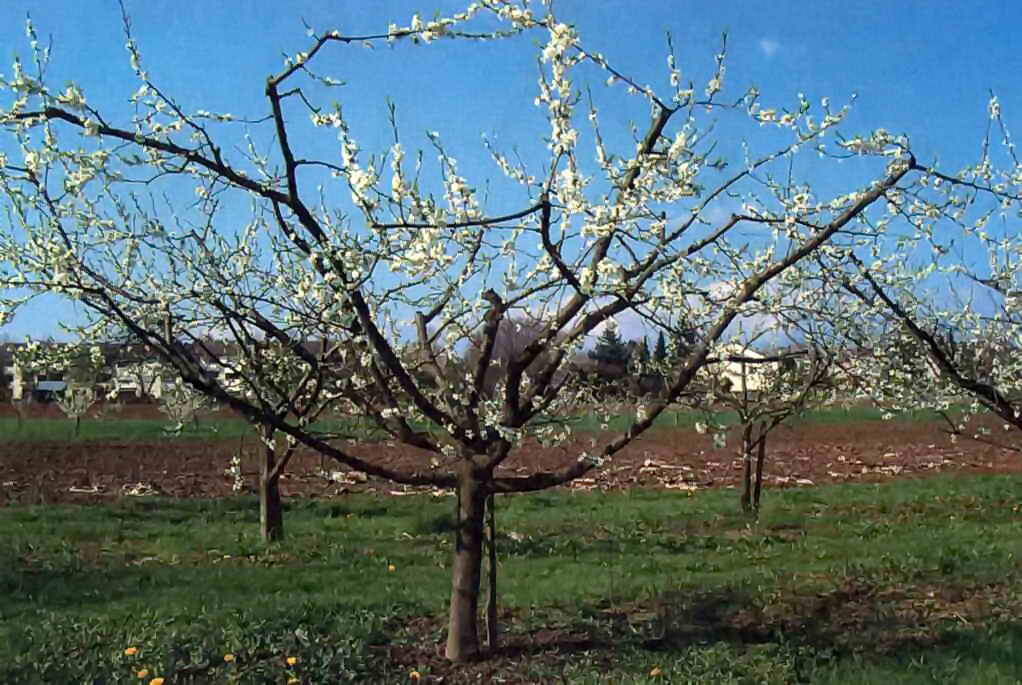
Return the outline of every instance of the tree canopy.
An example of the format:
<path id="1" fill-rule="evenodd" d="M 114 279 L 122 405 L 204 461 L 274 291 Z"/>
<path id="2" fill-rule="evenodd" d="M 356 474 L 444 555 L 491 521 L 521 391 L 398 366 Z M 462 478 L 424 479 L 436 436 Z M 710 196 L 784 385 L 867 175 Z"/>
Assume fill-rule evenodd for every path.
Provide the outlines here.
<path id="1" fill-rule="evenodd" d="M 79 84 L 47 82 L 48 53 L 29 24 L 28 50 L 1 85 L 0 118 L 6 137 L 0 172 L 8 219 L 0 231 L 0 321 L 41 292 L 69 298 L 89 316 L 76 330 L 85 339 L 127 338 L 147 346 L 188 386 L 286 439 L 359 471 L 395 482 L 457 488 L 460 495 L 447 655 L 461 661 L 479 653 L 476 619 L 485 500 L 494 493 L 535 491 L 570 482 L 611 460 L 683 393 L 737 324 L 746 320 L 785 321 L 790 311 L 824 310 L 841 286 L 831 274 L 855 274 L 877 245 L 932 232 L 935 219 L 1013 197 L 980 172 L 951 175 L 916 160 L 908 138 L 882 130 L 838 135 L 849 108 L 749 89 L 725 93 L 725 50 L 714 56 L 714 74 L 702 84 L 685 79 L 670 46 L 659 89 L 621 69 L 548 6 L 485 0 L 456 13 L 357 34 L 315 30 L 263 84 L 264 111 L 238 114 L 185 107 L 150 74 L 125 16 L 128 57 L 136 77 L 123 108 L 99 111 Z M 345 117 L 345 103 L 358 97 L 357 80 L 372 74 L 326 75 L 337 55 L 356 46 L 411 43 L 421 51 L 461 42 L 509 41 L 519 50 L 537 49 L 535 102 L 547 120 L 532 149 L 542 161 L 528 163 L 494 139 L 484 139 L 496 180 L 467 177 L 441 131 L 430 131 L 425 151 L 405 148 L 395 107 L 380 125 L 393 142 L 368 151 Z M 621 342 L 607 324 L 626 311 L 664 328 L 681 319 L 694 334 L 671 370 L 661 397 L 643 406 L 623 432 L 584 446 L 573 442 L 564 412 L 576 403 L 569 362 L 604 325 L 599 355 L 621 357 Z M 309 409 L 326 404 L 363 416 L 390 439 L 418 448 L 424 456 L 417 469 L 397 470 L 317 429 Z M 570 462 L 529 472 L 498 470 L 514 461 L 516 445 L 530 437 L 567 446 Z M 210 373 L 202 358 L 212 336 L 242 351 L 229 360 L 232 382 Z M 854 157 L 855 170 L 837 193 L 812 185 L 818 170 Z M 602 103 L 627 101 L 647 118 L 635 130 L 601 118 Z M 536 322 L 527 341 L 501 352 L 500 333 L 523 317 Z M 731 159 L 720 157 L 718 130 L 724 125 L 745 144 Z M 471 344 L 476 351 L 468 364 L 451 364 L 450 358 Z M 653 358 L 664 356 L 660 336 Z"/>

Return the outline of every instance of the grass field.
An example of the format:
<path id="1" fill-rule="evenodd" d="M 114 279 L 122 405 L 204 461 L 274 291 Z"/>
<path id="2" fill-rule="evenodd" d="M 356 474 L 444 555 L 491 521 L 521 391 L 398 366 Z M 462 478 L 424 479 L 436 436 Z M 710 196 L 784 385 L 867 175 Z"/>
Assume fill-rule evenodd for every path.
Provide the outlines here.
<path id="1" fill-rule="evenodd" d="M 241 418 L 223 413 L 204 418 L 197 423 L 188 423 L 179 430 L 172 430 L 172 423 L 160 417 L 120 417 L 115 414 L 99 418 L 87 417 L 82 419 L 78 436 L 74 435 L 73 421 L 59 417 L 33 417 L 20 422 L 15 417 L 0 417 L 0 434 L 10 441 L 26 443 L 60 440 L 141 442 L 176 437 L 192 440 L 236 440 L 242 436 L 255 434 L 250 424 Z M 318 427 L 324 430 L 338 431 L 357 437 L 369 437 L 371 432 L 367 423 L 354 419 L 344 421 L 334 420 L 320 423 Z"/>
<path id="2" fill-rule="evenodd" d="M 835 406 L 816 409 L 801 416 L 795 416 L 790 419 L 791 424 L 809 423 L 842 424 L 884 421 L 884 411 L 872 406 Z M 706 420 L 704 415 L 690 410 L 668 410 L 659 415 L 653 429 L 692 428 L 697 422 Z M 934 412 L 927 409 L 901 413 L 893 417 L 893 420 L 919 422 L 937 422 L 942 419 Z M 602 429 L 602 418 L 593 414 L 579 416 L 574 426 L 577 430 L 595 432 Z M 634 417 L 626 414 L 618 414 L 613 416 L 607 426 L 609 430 L 621 432 L 627 429 Z M 714 414 L 714 421 L 724 426 L 734 426 L 738 424 L 738 415 L 732 411 L 721 411 Z"/>
<path id="3" fill-rule="evenodd" d="M 11 416 L 0 416 L 0 434 L 10 441 L 27 443 L 58 440 L 103 441 L 116 440 L 126 442 L 156 440 L 168 437 L 170 424 L 165 418 L 120 417 L 115 413 L 100 418 L 90 417 L 83 418 L 78 436 L 74 436 L 73 422 L 65 418 L 53 417 L 31 417 L 22 422 Z M 252 433 L 251 427 L 240 417 L 219 413 L 204 418 L 197 424 L 187 424 L 176 436 L 194 440 L 234 440 Z M 792 423 L 857 423 L 883 420 L 883 411 L 872 407 L 854 406 L 822 408 L 792 419 Z M 368 423 L 354 418 L 340 420 L 335 418 L 321 422 L 318 427 L 324 430 L 339 432 L 358 439 L 366 440 L 378 435 Z M 691 428 L 705 417 L 689 410 L 667 410 L 659 417 L 653 428 Z M 572 419 L 575 430 L 583 432 L 597 432 L 602 430 L 602 417 L 587 412 Z M 939 421 L 932 411 L 919 411 L 897 415 L 897 420 L 931 422 Z M 625 431 L 634 417 L 618 413 L 611 418 L 607 429 L 614 431 Z M 714 419 L 724 425 L 733 425 L 738 421 L 734 412 L 719 412 Z"/>
<path id="4" fill-rule="evenodd" d="M 159 440 L 174 435 L 185 438 L 204 440 L 235 440 L 250 431 L 249 425 L 240 418 L 218 417 L 201 421 L 198 425 L 189 424 L 176 434 L 170 431 L 171 425 L 169 421 L 156 418 L 128 418 L 115 416 L 100 418 L 87 417 L 82 419 L 78 436 L 74 435 L 73 422 L 65 418 L 33 417 L 19 423 L 15 417 L 0 417 L 0 432 L 8 442 L 27 443 L 64 440 L 89 441 L 110 441 L 133 442 Z"/>
<path id="5" fill-rule="evenodd" d="M 158 675 L 169 683 L 406 682 L 414 669 L 426 683 L 443 674 L 448 682 L 565 682 L 580 683 L 1014 683 L 1022 679 L 1022 477 L 1004 475 L 913 480 L 773 492 L 758 524 L 737 514 L 734 491 L 703 491 L 693 496 L 640 490 L 610 494 L 555 492 L 499 499 L 501 582 L 507 648 L 486 663 L 451 670 L 437 655 L 448 594 L 451 498 L 351 496 L 337 501 L 292 501 L 288 512 L 289 540 L 266 551 L 257 538 L 257 508 L 253 499 L 183 500 L 124 498 L 105 506 L 6 508 L 0 516 L 0 683 L 147 682 Z"/>

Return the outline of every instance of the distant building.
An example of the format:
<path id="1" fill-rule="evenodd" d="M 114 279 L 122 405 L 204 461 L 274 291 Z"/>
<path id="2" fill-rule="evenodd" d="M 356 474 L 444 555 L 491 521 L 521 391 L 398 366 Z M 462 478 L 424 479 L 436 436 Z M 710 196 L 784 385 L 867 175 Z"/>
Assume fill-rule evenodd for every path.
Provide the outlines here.
<path id="1" fill-rule="evenodd" d="M 38 381 L 31 390 L 32 399 L 37 402 L 50 402 L 56 400 L 59 394 L 63 392 L 67 387 L 66 381 L 45 381 Z M 22 397 L 18 397 L 17 399 L 22 399 Z"/>
<path id="2" fill-rule="evenodd" d="M 95 347 L 99 346 L 104 362 L 100 369 L 89 368 L 89 382 L 94 383 L 98 396 L 121 398 L 150 398 L 159 400 L 175 380 L 175 374 L 145 345 L 122 343 L 100 343 L 96 344 L 74 344 L 85 353 Z M 0 343 L 0 399 L 20 401 L 26 399 L 46 401 L 65 389 L 68 381 L 75 375 L 74 370 L 38 369 L 30 371 L 18 362 L 18 353 L 27 343 Z M 240 351 L 235 346 L 214 340 L 204 340 L 190 345 L 189 350 L 209 377 L 217 379 L 222 386 L 233 391 L 240 391 L 244 385 L 235 368 L 235 362 L 240 356 Z M 326 345 L 321 340 L 304 343 L 307 350 L 317 353 Z M 42 343 L 64 348 L 70 343 Z"/>
<path id="3" fill-rule="evenodd" d="M 718 389 L 735 394 L 743 394 L 747 392 L 757 393 L 767 389 L 770 382 L 768 368 L 771 364 L 761 361 L 767 358 L 756 350 L 734 343 L 730 343 L 723 346 L 714 357 L 720 360 L 705 367 L 705 372 Z"/>
<path id="4" fill-rule="evenodd" d="M 120 396 L 127 395 L 160 397 L 164 385 L 162 367 L 143 346 L 117 343 L 98 344 L 104 362 L 100 368 L 88 367 L 88 383 L 94 383 L 98 394 Z M 0 381 L 0 396 L 15 401 L 30 399 L 34 401 L 49 401 L 66 388 L 69 379 L 73 380 L 78 374 L 75 369 L 28 369 L 18 361 L 18 353 L 26 343 L 7 343 L 0 346 L 0 366 L 2 370 Z M 74 345 L 83 350 L 90 350 L 97 346 L 86 344 Z M 49 343 L 55 346 L 64 347 L 69 343 Z"/>

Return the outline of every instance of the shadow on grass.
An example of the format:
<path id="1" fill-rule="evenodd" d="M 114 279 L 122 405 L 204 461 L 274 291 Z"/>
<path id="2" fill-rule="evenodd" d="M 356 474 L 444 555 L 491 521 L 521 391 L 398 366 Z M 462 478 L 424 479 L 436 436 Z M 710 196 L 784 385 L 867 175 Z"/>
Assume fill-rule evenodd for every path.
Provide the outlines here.
<path id="1" fill-rule="evenodd" d="M 70 567 L 18 568 L 0 572 L 0 595 L 6 597 L 0 611 L 0 619 L 10 620 L 24 613 L 90 610 L 98 605 L 130 601 L 156 589 L 165 591 L 188 587 L 203 582 L 199 569 L 159 569 L 142 567 L 130 569 L 87 569 Z"/>
<path id="2" fill-rule="evenodd" d="M 1008 584 L 957 588 L 920 585 L 888 587 L 848 577 L 826 591 L 793 590 L 765 595 L 753 588 L 735 587 L 698 593 L 666 592 L 647 603 L 621 605 L 605 600 L 527 615 L 519 608 L 503 612 L 501 645 L 478 663 L 453 667 L 442 658 L 443 626 L 435 617 L 407 622 L 388 649 L 392 660 L 409 668 L 426 668 L 445 682 L 471 682 L 479 678 L 510 678 L 505 682 L 531 682 L 521 677 L 537 678 L 583 664 L 587 674 L 624 668 L 635 674 L 649 672 L 648 664 L 676 664 L 675 678 L 709 678 L 775 671 L 776 678 L 755 682 L 851 682 L 849 673 L 875 673 L 861 682 L 871 682 L 913 671 L 926 683 L 965 670 L 993 669 L 998 674 L 1022 675 L 1022 621 L 1017 619 L 1022 601 Z M 986 682 L 982 677 L 962 682 Z"/>

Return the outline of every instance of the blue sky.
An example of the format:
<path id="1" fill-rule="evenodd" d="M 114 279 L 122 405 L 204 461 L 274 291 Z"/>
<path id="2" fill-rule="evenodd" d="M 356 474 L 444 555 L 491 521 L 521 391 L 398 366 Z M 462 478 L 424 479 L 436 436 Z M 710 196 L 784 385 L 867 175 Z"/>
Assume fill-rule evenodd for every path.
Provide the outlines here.
<path id="1" fill-rule="evenodd" d="M 763 92 L 765 103 L 790 104 L 799 91 L 814 101 L 828 95 L 836 104 L 858 94 L 853 116 L 844 129 L 852 133 L 880 127 L 910 136 L 921 161 L 938 158 L 950 171 L 973 159 L 987 122 L 986 105 L 990 89 L 998 94 L 1009 125 L 1022 114 L 1022 90 L 1016 86 L 1022 60 L 1014 34 L 1022 23 L 1022 4 L 1013 2 L 835 1 L 753 3 L 745 1 L 557 0 L 554 6 L 562 20 L 577 25 L 588 48 L 603 52 L 620 69 L 654 85 L 666 86 L 665 33 L 671 31 L 683 74 L 701 86 L 710 75 L 722 32 L 728 31 L 728 92 L 736 96 L 753 84 Z M 498 44 L 441 44 L 422 48 L 400 43 L 395 49 L 332 46 L 318 70 L 348 82 L 334 94 L 342 100 L 355 132 L 368 152 L 389 143 L 385 98 L 393 99 L 409 148 L 424 145 L 423 131 L 438 130 L 473 182 L 500 178 L 479 144 L 483 132 L 503 145 L 542 148 L 543 114 L 532 105 L 535 88 L 535 37 Z M 451 13 L 465 3 L 392 1 L 180 2 L 125 0 L 145 66 L 156 83 L 189 110 L 202 109 L 256 117 L 266 113 L 263 80 L 282 65 L 282 53 L 303 50 L 309 43 L 302 20 L 319 31 L 337 28 L 344 34 L 380 33 L 392 21 L 405 25 L 413 14 Z M 113 122 L 128 119 L 127 97 L 138 87 L 128 64 L 119 6 L 110 0 L 36 2 L 7 0 L 0 5 L 0 73 L 8 74 L 14 54 L 28 55 L 23 22 L 29 12 L 41 36 L 54 42 L 49 82 L 56 87 L 72 78 Z M 75 315 L 69 307 L 48 302 L 23 310 L 0 337 L 43 337 L 56 333 L 55 320 Z M 643 119 L 643 108 L 600 110 L 605 127 Z M 496 208 L 514 205 L 514 198 L 495 198 Z"/>

